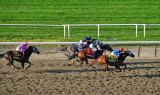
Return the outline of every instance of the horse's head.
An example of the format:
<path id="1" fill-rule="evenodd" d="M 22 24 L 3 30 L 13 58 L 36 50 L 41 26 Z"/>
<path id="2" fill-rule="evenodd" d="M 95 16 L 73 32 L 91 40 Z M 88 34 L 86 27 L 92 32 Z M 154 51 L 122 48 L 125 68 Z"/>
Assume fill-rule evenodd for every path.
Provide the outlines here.
<path id="1" fill-rule="evenodd" d="M 103 50 L 107 50 L 111 52 L 114 50 L 107 44 L 103 44 L 105 45 L 100 45 Z"/>
<path id="2" fill-rule="evenodd" d="M 29 50 L 35 53 L 39 54 L 40 53 L 38 49 L 34 46 L 29 46 L 28 49 Z"/>
<path id="3" fill-rule="evenodd" d="M 124 56 L 126 56 L 135 57 L 135 56 L 131 51 L 127 50 L 128 51 L 124 51 Z"/>

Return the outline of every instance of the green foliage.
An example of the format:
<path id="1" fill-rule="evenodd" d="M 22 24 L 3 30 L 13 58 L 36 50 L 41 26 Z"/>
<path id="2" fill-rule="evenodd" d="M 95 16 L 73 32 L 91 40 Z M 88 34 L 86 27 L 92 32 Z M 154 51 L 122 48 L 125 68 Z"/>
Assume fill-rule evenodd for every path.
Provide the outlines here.
<path id="1" fill-rule="evenodd" d="M 0 24 L 52 24 L 56 25 L 71 24 L 160 24 L 159 16 L 160 18 L 160 0 L 0 0 Z M 22 26 L 0 26 L 0 42 L 7 41 L 13 41 L 11 42 L 20 41 L 40 41 L 38 42 L 45 41 L 78 41 L 82 38 L 86 36 L 92 36 L 92 38 L 97 38 L 97 26 L 89 27 L 91 26 L 77 27 L 70 27 L 70 31 L 71 33 L 70 38 L 64 38 L 63 27 L 44 27 Z M 160 40 L 159 35 L 160 37 L 160 30 L 159 26 L 146 26 L 146 38 L 143 37 L 143 26 L 138 26 L 138 38 L 135 37 L 135 26 L 100 26 L 100 36 L 99 40 L 106 41 L 111 41 L 107 38 L 115 38 L 114 41 L 127 41 L 131 40 L 132 41 L 137 40 L 135 41 L 156 40 Z M 66 36 L 68 35 L 67 26 L 66 28 Z"/>

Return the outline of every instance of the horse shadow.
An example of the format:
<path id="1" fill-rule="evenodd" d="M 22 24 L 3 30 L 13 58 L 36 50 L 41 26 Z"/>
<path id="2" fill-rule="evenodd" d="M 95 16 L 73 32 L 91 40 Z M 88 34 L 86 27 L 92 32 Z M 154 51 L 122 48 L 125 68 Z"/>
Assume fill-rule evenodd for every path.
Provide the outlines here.
<path id="1" fill-rule="evenodd" d="M 85 72 L 94 72 L 101 71 L 101 72 L 105 70 L 103 69 L 96 69 L 86 70 L 88 69 L 80 70 L 68 70 L 70 69 L 67 70 L 63 69 L 65 70 L 61 69 L 57 69 L 59 70 L 47 70 L 35 71 L 35 73 L 67 73 L 76 72 L 80 73 Z"/>
<path id="2" fill-rule="evenodd" d="M 147 65 L 152 64 L 159 64 L 160 62 L 128 62 L 124 64 L 129 65 L 142 65 L 149 64 Z M 145 69 L 151 69 L 158 68 L 156 69 L 160 68 L 160 67 L 156 67 L 152 66 L 153 67 L 127 67 L 126 69 L 132 70 Z"/>
<path id="3" fill-rule="evenodd" d="M 142 64 L 140 65 L 147 64 L 159 64 L 160 62 L 158 61 L 154 61 L 156 62 L 126 62 L 127 65 L 135 65 Z"/>
<path id="4" fill-rule="evenodd" d="M 160 77 L 160 74 L 151 75 L 145 74 L 147 75 L 139 75 L 127 76 L 121 76 L 121 78 L 131 78 L 135 77 L 140 78 L 153 78 Z M 158 72 L 160 72 L 159 70 Z"/>

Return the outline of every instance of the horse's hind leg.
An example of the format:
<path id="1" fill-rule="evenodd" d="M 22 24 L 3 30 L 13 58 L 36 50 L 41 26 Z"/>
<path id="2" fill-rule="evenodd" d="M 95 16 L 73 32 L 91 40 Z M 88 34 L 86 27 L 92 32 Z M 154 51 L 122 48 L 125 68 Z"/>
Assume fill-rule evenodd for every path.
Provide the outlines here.
<path id="1" fill-rule="evenodd" d="M 13 61 L 13 57 L 12 56 L 8 56 L 9 63 L 7 65 L 15 67 L 14 66 Z"/>
<path id="2" fill-rule="evenodd" d="M 7 65 L 10 66 L 11 66 L 10 59 L 12 59 L 8 56 L 3 58 L 5 58 L 5 59 L 9 61 Z"/>
<path id="3" fill-rule="evenodd" d="M 13 61 L 13 56 L 9 56 L 8 58 L 9 62 L 7 65 L 11 66 L 15 67 L 13 69 L 14 71 L 15 68 L 19 69 L 15 66 L 14 66 Z"/>
<path id="4" fill-rule="evenodd" d="M 80 66 L 82 70 L 83 59 L 81 59 Z"/>
<path id="5" fill-rule="evenodd" d="M 109 71 L 108 66 L 108 64 L 103 64 L 105 68 L 105 71 Z"/>
<path id="6" fill-rule="evenodd" d="M 27 61 L 26 63 L 29 63 L 29 66 L 25 69 L 27 69 L 31 66 L 31 62 Z"/>
<path id="7" fill-rule="evenodd" d="M 96 67 L 92 66 L 96 61 L 97 63 L 97 60 L 95 60 L 93 61 L 89 64 L 88 65 L 88 69 L 91 65 L 94 69 Z"/>

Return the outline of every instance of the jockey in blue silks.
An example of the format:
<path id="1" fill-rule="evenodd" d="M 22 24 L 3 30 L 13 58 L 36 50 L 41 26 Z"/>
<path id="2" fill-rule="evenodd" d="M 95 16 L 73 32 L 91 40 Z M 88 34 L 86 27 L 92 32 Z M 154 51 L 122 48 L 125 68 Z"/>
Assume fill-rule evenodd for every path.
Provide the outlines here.
<path id="1" fill-rule="evenodd" d="M 121 48 L 119 49 L 113 50 L 111 53 L 112 57 L 113 55 L 116 60 L 120 55 L 120 54 L 123 50 L 123 48 Z"/>

